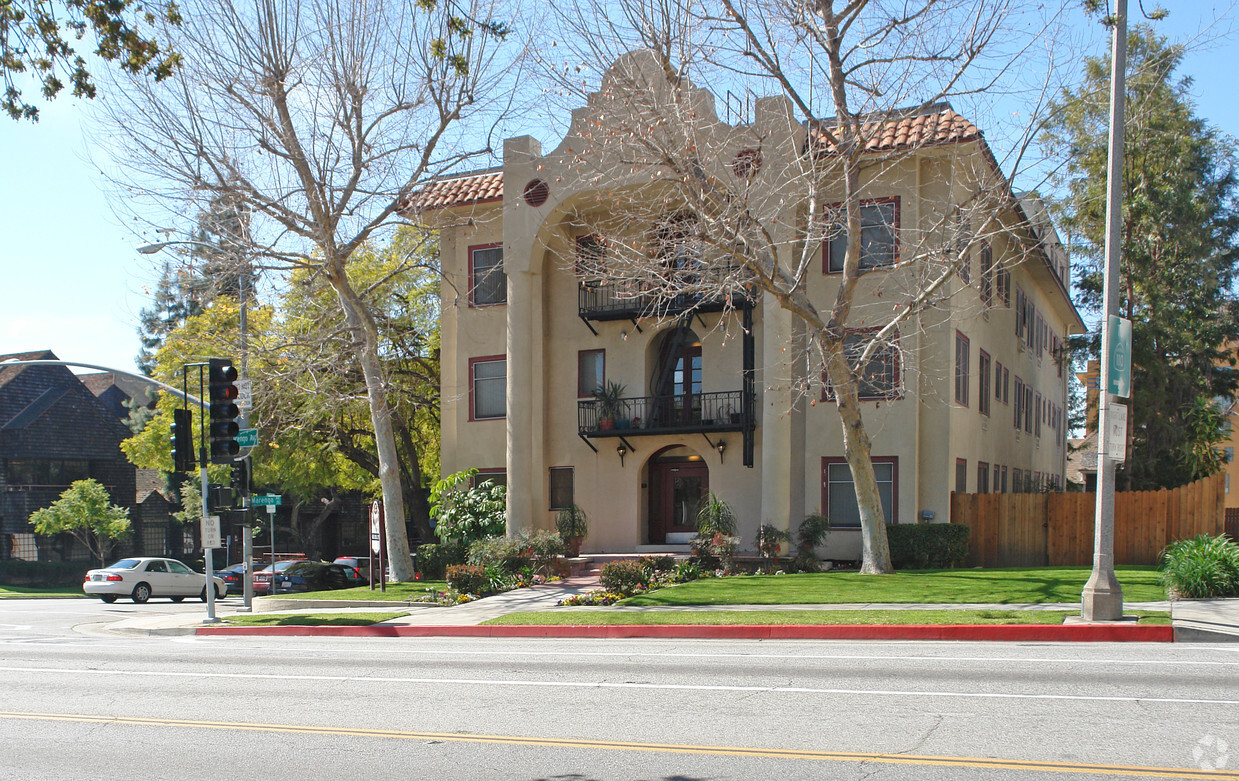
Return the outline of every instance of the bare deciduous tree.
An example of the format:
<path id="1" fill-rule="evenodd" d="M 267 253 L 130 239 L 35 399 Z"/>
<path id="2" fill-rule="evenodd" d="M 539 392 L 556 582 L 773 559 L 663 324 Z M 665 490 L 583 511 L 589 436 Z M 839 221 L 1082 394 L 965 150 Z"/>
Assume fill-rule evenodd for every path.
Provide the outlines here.
<path id="1" fill-rule="evenodd" d="M 1051 36 L 1061 9 L 1024 7 L 1012 0 L 927 0 L 918 4 L 880 0 L 721 0 L 721 6 L 685 0 L 619 0 L 604 17 L 587 4 L 560 7 L 570 58 L 546 63 L 565 98 L 588 92 L 590 64 L 614 62 L 591 101 L 606 104 L 607 120 L 581 133 L 578 175 L 600 192 L 598 206 L 578 208 L 575 232 L 606 237 L 606 249 L 584 259 L 587 275 L 651 301 L 648 312 L 656 315 L 686 295 L 731 301 L 746 289 L 793 314 L 802 356 L 788 381 L 805 393 L 824 379 L 840 417 L 845 456 L 853 477 L 862 528 L 862 572 L 891 572 L 882 506 L 859 391 L 876 380 L 871 361 L 900 348 L 901 329 L 917 329 L 948 316 L 944 303 L 965 284 L 987 285 L 991 298 L 1005 281 L 996 261 L 974 280 L 963 277 L 970 251 L 991 234 L 1015 235 L 1023 257 L 1039 252 L 1037 234 L 979 130 L 944 103 L 1026 88 L 1022 129 L 1009 143 L 1008 168 L 1022 171 L 1040 110 L 1055 87 Z M 943 180 L 912 226 L 899 226 L 897 248 L 870 233 L 893 217 L 872 201 L 880 186 L 932 146 L 943 150 L 934 163 Z M 809 294 L 809 275 L 826 252 L 837 281 L 832 298 Z M 733 126 L 717 118 L 712 95 L 725 95 L 738 117 Z M 748 120 L 747 94 L 771 94 Z M 1032 61 L 1045 68 L 1023 84 Z M 866 274 L 879 267 L 893 273 Z"/>
<path id="2" fill-rule="evenodd" d="M 164 220 L 195 214 L 199 205 L 223 199 L 250 215 L 251 256 L 267 269 L 305 269 L 331 284 L 349 330 L 368 399 L 387 518 L 406 518 L 381 342 L 374 315 L 351 278 L 351 261 L 360 248 L 399 221 L 399 209 L 417 185 L 489 149 L 487 127 L 504 109 L 493 102 L 504 79 L 513 77 L 503 44 L 503 11 L 488 0 L 436 4 L 354 0 L 202 0 L 185 9 L 185 24 L 165 31 L 183 62 L 175 76 L 157 84 L 135 78 L 109 93 L 103 108 L 116 158 L 113 178 L 142 203 L 136 213 L 151 219 L 151 207 L 164 207 Z M 404 523 L 388 523 L 388 544 L 396 580 L 413 577 Z"/>

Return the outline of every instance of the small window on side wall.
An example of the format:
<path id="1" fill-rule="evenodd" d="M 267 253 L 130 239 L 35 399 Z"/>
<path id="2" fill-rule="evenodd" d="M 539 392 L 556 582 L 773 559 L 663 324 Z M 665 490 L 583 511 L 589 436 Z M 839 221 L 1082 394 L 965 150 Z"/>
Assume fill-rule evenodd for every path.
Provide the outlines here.
<path id="1" fill-rule="evenodd" d="M 469 368 L 471 384 L 470 403 L 471 420 L 480 420 L 504 418 L 506 414 L 506 356 L 497 356 L 490 358 L 471 359 Z"/>
<path id="2" fill-rule="evenodd" d="M 899 197 L 887 199 L 861 202 L 861 229 L 859 270 L 864 271 L 893 267 L 898 259 Z M 826 273 L 843 273 L 848 238 L 845 213 L 840 205 L 833 218 L 834 224 L 830 226 L 824 248 Z"/>
<path id="3" fill-rule="evenodd" d="M 503 266 L 503 253 L 502 244 L 469 247 L 470 285 L 470 304 L 476 306 L 485 306 L 505 303 L 507 294 L 506 277 Z"/>
<path id="4" fill-rule="evenodd" d="M 574 467 L 550 467 L 549 472 L 549 510 L 556 511 L 570 508 L 574 502 Z"/>
<path id="5" fill-rule="evenodd" d="M 604 387 L 605 379 L 605 350 L 596 349 L 578 351 L 578 398 L 591 398 L 596 391 Z"/>
<path id="6" fill-rule="evenodd" d="M 832 528 L 855 529 L 860 527 L 860 515 L 850 468 L 843 458 L 833 457 L 823 457 L 822 504 Z M 872 457 L 872 462 L 882 508 L 887 523 L 897 523 L 898 457 Z"/>

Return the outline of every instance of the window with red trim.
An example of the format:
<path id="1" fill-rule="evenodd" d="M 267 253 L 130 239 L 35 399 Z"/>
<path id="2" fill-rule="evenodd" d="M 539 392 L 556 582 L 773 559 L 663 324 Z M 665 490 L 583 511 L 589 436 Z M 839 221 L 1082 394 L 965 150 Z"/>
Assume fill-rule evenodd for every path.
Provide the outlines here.
<path id="1" fill-rule="evenodd" d="M 858 394 L 861 401 L 870 400 L 897 399 L 901 397 L 901 356 L 897 345 L 898 339 L 897 333 L 889 342 L 884 342 L 877 347 L 858 376 Z M 877 329 L 861 329 L 850 331 L 845 338 L 845 355 L 850 365 L 854 367 L 868 345 Z M 834 400 L 834 391 L 827 375 L 823 371 L 823 400 Z"/>
<path id="2" fill-rule="evenodd" d="M 490 356 L 469 359 L 470 390 L 470 420 L 500 419 L 506 417 L 506 356 Z"/>
<path id="3" fill-rule="evenodd" d="M 979 350 L 979 363 L 978 376 L 979 380 L 978 397 L 978 409 L 981 414 L 986 416 L 990 415 L 991 396 L 990 391 L 990 379 L 991 357 L 983 350 Z"/>
<path id="4" fill-rule="evenodd" d="M 967 493 L 967 460 L 963 458 L 956 458 L 955 492 L 960 494 Z"/>

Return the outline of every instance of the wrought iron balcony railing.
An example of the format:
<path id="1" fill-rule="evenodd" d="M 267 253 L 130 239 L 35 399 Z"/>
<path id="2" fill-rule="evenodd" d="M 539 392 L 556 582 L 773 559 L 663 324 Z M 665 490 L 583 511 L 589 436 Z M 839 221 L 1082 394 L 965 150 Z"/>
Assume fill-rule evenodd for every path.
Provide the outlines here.
<path id="1" fill-rule="evenodd" d="M 604 416 L 600 400 L 583 400 L 578 402 L 579 435 L 590 438 L 723 431 L 741 431 L 749 429 L 754 424 L 752 399 L 746 405 L 743 390 L 684 395 L 636 397 L 620 399 L 615 414 Z"/>
<path id="2" fill-rule="evenodd" d="M 746 293 L 738 288 L 731 292 L 688 292 L 673 296 L 655 295 L 644 283 L 635 280 L 591 282 L 587 280 L 580 283 L 578 297 L 579 315 L 582 319 L 599 321 L 637 318 L 652 316 L 673 316 L 690 310 L 705 311 L 720 311 L 730 305 L 738 308 Z M 701 285 L 703 273 L 721 281 L 735 274 L 738 268 L 729 265 L 718 269 L 675 273 L 684 277 L 684 285 Z"/>

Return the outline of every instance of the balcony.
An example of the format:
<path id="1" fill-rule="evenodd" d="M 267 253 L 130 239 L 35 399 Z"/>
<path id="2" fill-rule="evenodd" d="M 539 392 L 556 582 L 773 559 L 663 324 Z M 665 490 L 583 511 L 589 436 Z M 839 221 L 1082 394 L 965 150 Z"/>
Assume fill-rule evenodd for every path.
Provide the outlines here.
<path id="1" fill-rule="evenodd" d="M 614 420 L 601 418 L 599 400 L 583 400 L 578 402 L 579 437 L 593 438 L 738 431 L 749 431 L 754 424 L 751 397 L 746 401 L 744 391 L 737 390 L 684 396 L 656 396 L 625 398 L 620 401 L 621 411 Z"/>
<path id="2" fill-rule="evenodd" d="M 748 293 L 737 284 L 730 292 L 698 290 L 668 297 L 665 289 L 657 293 L 640 280 L 600 281 L 585 281 L 580 283 L 578 297 L 578 313 L 580 318 L 587 321 L 633 320 L 651 316 L 665 317 L 678 315 L 688 311 L 712 312 L 741 307 Z M 725 283 L 740 272 L 740 267 L 728 265 L 717 269 L 705 270 L 711 279 L 703 281 Z M 676 272 L 675 284 L 685 287 L 704 286 L 701 272 Z"/>

